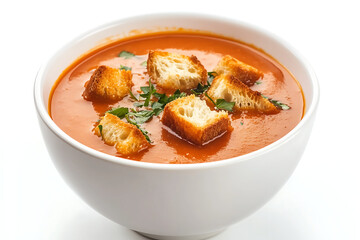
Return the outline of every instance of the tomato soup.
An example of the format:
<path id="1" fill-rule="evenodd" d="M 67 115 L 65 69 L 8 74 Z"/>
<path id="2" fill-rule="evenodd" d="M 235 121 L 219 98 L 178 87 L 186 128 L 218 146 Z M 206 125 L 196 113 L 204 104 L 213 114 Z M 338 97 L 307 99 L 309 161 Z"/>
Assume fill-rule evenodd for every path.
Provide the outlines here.
<path id="1" fill-rule="evenodd" d="M 50 96 L 49 112 L 54 122 L 68 135 L 79 142 L 89 147 L 104 153 L 137 161 L 157 163 L 198 163 L 222 160 L 243 155 L 264 147 L 276 141 L 285 135 L 295 127 L 303 117 L 305 103 L 300 85 L 283 65 L 264 52 L 250 45 L 230 39 L 205 33 L 179 31 L 148 34 L 130 37 L 108 45 L 87 54 L 68 67 L 58 79 Z M 221 58 L 226 55 L 230 55 L 235 58 L 262 71 L 264 75 L 251 89 L 260 92 L 265 96 L 288 105 L 291 109 L 283 110 L 276 114 L 266 114 L 243 111 L 229 114 L 231 121 L 232 130 L 202 146 L 198 146 L 182 139 L 161 123 L 161 114 L 142 124 L 142 128 L 146 129 L 151 140 L 151 146 L 147 149 L 129 156 L 122 156 L 116 152 L 115 147 L 105 144 L 100 137 L 94 134 L 94 129 L 106 111 L 118 106 L 134 107 L 129 95 L 117 102 L 108 103 L 93 101 L 86 101 L 83 97 L 85 85 L 97 67 L 103 65 L 115 68 L 122 66 L 131 67 L 133 76 L 132 80 L 134 84 L 131 91 L 139 94 L 140 86 L 148 86 L 149 78 L 146 67 L 147 54 L 151 50 L 157 50 L 178 53 L 185 55 L 195 55 L 209 73 L 211 72 Z M 129 52 L 135 55 L 131 57 L 120 57 L 119 53 L 124 51 Z"/>

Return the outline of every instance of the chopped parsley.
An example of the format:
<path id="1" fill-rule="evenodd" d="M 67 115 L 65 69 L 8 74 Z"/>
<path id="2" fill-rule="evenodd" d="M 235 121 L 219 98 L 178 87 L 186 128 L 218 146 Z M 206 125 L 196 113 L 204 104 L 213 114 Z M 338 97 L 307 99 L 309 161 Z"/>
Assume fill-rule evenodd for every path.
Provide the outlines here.
<path id="1" fill-rule="evenodd" d="M 123 70 L 127 70 L 125 71 L 133 70 L 131 69 L 133 68 L 129 67 L 123 65 L 120 65 L 120 68 L 118 69 Z"/>
<path id="2" fill-rule="evenodd" d="M 202 94 L 209 89 L 210 85 L 211 84 L 203 85 L 200 83 L 199 82 L 196 89 L 191 89 L 191 92 L 197 96 L 198 96 Z"/>
<path id="3" fill-rule="evenodd" d="M 98 126 L 100 133 L 100 134 L 103 139 L 103 132 L 102 134 L 103 126 L 102 125 L 98 125 Z"/>
<path id="4" fill-rule="evenodd" d="M 215 77 L 218 75 L 217 73 L 213 71 L 214 72 L 209 72 L 207 73 L 208 77 L 208 85 L 210 85 Z"/>
<path id="5" fill-rule="evenodd" d="M 216 108 L 220 110 L 221 109 L 226 110 L 231 112 L 232 110 L 233 112 L 233 108 L 235 104 L 235 102 L 228 102 L 224 99 L 216 99 L 216 103 L 207 93 L 208 92 L 205 92 L 205 96 L 214 104 Z"/>
<path id="6" fill-rule="evenodd" d="M 120 118 L 121 119 L 125 117 L 125 115 L 129 113 L 129 109 L 124 107 L 117 107 L 119 108 L 114 108 L 108 111 L 107 112 L 116 116 Z"/>
<path id="7" fill-rule="evenodd" d="M 136 55 L 132 53 L 124 50 L 121 52 L 120 52 L 118 56 L 123 58 L 127 59 L 131 58 L 135 56 Z"/>
<path id="8" fill-rule="evenodd" d="M 140 65 L 144 67 L 148 66 L 147 65 L 147 61 L 145 61 L 147 60 L 143 61 Z"/>
<path id="9" fill-rule="evenodd" d="M 260 81 L 256 81 L 255 84 L 258 85 L 263 83 Z"/>
<path id="10" fill-rule="evenodd" d="M 283 103 L 277 100 L 272 99 L 266 96 L 263 95 L 261 96 L 267 99 L 274 105 L 278 108 L 284 110 L 289 110 L 291 107 L 286 104 Z"/>
<path id="11" fill-rule="evenodd" d="M 129 90 L 130 97 L 134 100 L 137 101 L 139 101 L 137 97 L 135 96 L 131 90 Z"/>

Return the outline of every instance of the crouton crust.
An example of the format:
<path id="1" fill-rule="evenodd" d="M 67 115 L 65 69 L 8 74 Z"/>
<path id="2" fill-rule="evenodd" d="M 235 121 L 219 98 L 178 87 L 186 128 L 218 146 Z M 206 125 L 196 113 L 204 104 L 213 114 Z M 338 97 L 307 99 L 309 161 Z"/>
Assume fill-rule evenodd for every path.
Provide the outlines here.
<path id="1" fill-rule="evenodd" d="M 216 112 L 210 110 L 205 101 L 201 100 L 193 95 L 183 97 L 171 102 L 165 106 L 164 112 L 161 120 L 163 124 L 167 126 L 181 137 L 195 144 L 200 145 L 205 144 L 218 136 L 231 129 L 229 116 L 227 112 L 223 111 Z M 201 115 L 204 119 L 198 119 Z M 199 116 L 196 116 L 197 112 Z"/>
<path id="2" fill-rule="evenodd" d="M 157 51 L 150 51 L 148 56 L 147 65 L 147 70 L 150 77 L 157 85 L 163 88 L 168 89 L 179 89 L 183 91 L 188 89 L 195 88 L 199 83 L 206 84 L 207 80 L 207 71 L 195 55 L 189 56 L 173 53 Z"/>
<path id="3" fill-rule="evenodd" d="M 248 110 L 257 111 L 270 114 L 274 114 L 279 112 L 280 110 L 267 99 L 262 96 L 260 92 L 254 91 L 252 90 L 241 81 L 237 78 L 232 75 L 219 75 L 214 79 L 210 88 L 208 91 L 208 95 L 213 99 L 224 99 L 229 102 L 235 102 L 234 110 Z"/>
<path id="4" fill-rule="evenodd" d="M 101 65 L 95 70 L 86 86 L 85 90 L 83 94 L 84 99 L 89 101 L 96 100 L 103 100 L 116 101 L 120 100 L 127 95 L 133 86 L 131 70 L 122 70 L 115 68 L 111 68 L 107 66 Z"/>
<path id="5" fill-rule="evenodd" d="M 217 74 L 228 74 L 232 75 L 241 81 L 246 85 L 250 87 L 254 85 L 257 80 L 263 77 L 263 73 L 257 69 L 240 61 L 233 57 L 229 55 L 226 55 L 220 60 L 214 70 Z"/>
<path id="6" fill-rule="evenodd" d="M 95 134 L 103 139 L 106 144 L 113 146 L 115 145 L 117 152 L 123 155 L 128 155 L 136 153 L 145 149 L 149 147 L 150 145 L 140 130 L 135 126 L 129 123 L 126 123 L 116 116 L 109 113 L 106 113 L 104 117 L 102 117 L 98 125 L 94 130 Z M 103 126 L 101 131 L 99 125 Z"/>

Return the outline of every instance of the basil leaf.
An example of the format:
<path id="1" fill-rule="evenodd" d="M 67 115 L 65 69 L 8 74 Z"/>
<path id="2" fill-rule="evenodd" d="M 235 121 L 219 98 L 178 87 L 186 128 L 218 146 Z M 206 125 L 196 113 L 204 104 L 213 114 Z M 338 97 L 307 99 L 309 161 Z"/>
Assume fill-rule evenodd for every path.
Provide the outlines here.
<path id="1" fill-rule="evenodd" d="M 125 51 L 120 52 L 118 56 L 123 58 L 127 59 L 131 58 L 135 56 L 136 55 L 132 53 L 124 50 Z"/>

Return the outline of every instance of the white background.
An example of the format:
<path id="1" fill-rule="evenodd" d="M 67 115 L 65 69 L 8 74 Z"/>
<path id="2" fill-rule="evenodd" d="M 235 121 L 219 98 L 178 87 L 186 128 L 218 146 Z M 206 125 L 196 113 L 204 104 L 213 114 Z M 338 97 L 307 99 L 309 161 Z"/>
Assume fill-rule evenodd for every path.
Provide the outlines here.
<path id="1" fill-rule="evenodd" d="M 0 1 L 0 107 L 0 239 L 72 240 L 123 239 L 138 240 L 144 238 L 131 231 L 108 220 L 87 206 L 64 182 L 54 167 L 47 153 L 39 129 L 32 97 L 32 89 L 35 76 L 40 66 L 54 51 L 73 38 L 90 29 L 116 19 L 146 13 L 183 11 L 212 14 L 248 22 L 268 30 L 284 39 L 301 52 L 314 68 L 321 86 L 321 99 L 316 122 L 307 148 L 299 165 L 289 181 L 269 203 L 250 217 L 232 226 L 212 240 L 237 239 L 278 239 L 282 240 L 313 239 L 360 239 L 360 140 L 359 98 L 360 88 L 360 8 L 355 1 L 274 1 L 229 1 L 225 0 L 200 2 L 183 0 L 179 1 L 74 1 Z"/>

